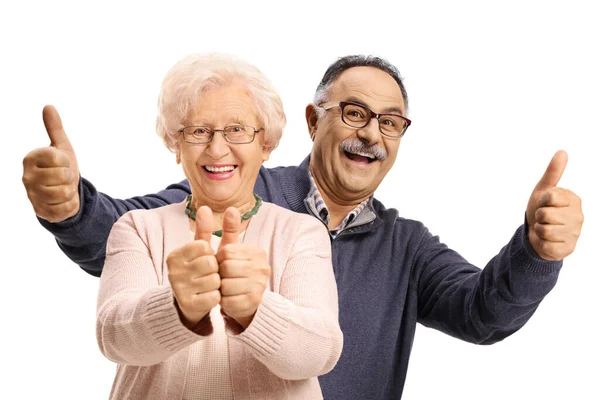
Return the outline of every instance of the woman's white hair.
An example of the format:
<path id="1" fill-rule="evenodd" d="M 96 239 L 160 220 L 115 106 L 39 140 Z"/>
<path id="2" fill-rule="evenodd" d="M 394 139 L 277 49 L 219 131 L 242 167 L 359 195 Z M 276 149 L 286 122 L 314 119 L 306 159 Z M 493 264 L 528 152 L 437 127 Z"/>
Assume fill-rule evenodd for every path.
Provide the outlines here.
<path id="1" fill-rule="evenodd" d="M 227 54 L 217 53 L 188 55 L 175 64 L 167 73 L 163 81 L 158 102 L 158 114 L 156 123 L 157 133 L 171 151 L 176 152 L 180 129 L 196 105 L 199 97 L 204 91 L 229 85 L 233 83 L 240 83 L 246 86 L 253 100 L 258 118 L 262 126 L 257 128 L 264 128 L 264 146 L 269 150 L 273 150 L 278 144 L 286 123 L 286 118 L 280 97 L 270 82 L 260 70 L 244 61 Z"/>

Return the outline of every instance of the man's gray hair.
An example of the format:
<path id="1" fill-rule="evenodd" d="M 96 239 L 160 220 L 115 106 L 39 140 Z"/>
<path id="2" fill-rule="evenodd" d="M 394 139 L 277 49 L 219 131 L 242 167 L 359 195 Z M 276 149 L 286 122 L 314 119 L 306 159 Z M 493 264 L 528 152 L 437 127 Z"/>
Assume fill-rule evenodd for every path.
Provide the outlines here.
<path id="1" fill-rule="evenodd" d="M 368 55 L 348 55 L 340 58 L 328 67 L 321 81 L 318 86 L 313 99 L 313 104 L 317 106 L 328 101 L 329 91 L 336 79 L 346 70 L 350 68 L 364 66 L 377 68 L 387 73 L 396 81 L 400 88 L 406 109 L 408 109 L 408 97 L 400 73 L 396 67 L 386 60 L 379 57 Z M 322 108 L 316 107 L 317 113 L 320 119 L 325 112 Z"/>

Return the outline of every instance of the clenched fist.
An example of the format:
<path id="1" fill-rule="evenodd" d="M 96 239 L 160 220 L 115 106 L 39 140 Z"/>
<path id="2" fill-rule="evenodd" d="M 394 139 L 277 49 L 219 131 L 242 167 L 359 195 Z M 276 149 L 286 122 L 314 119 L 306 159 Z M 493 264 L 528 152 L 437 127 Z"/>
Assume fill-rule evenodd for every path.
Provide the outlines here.
<path id="1" fill-rule="evenodd" d="M 203 206 L 197 210 L 195 240 L 171 252 L 167 257 L 168 275 L 176 302 L 179 308 L 182 321 L 185 326 L 191 329 L 207 315 L 222 299 L 219 290 L 221 283 L 218 266 L 214 251 L 210 244 L 213 225 L 213 217 L 210 208 Z"/>
<path id="2" fill-rule="evenodd" d="M 528 203 L 526 214 L 530 244 L 539 256 L 547 260 L 561 260 L 573 252 L 579 237 L 584 217 L 583 218 L 581 199 L 571 191 L 557 186 L 567 164 L 568 157 L 565 151 L 558 151 L 552 159 L 543 176 L 534 189 Z"/>
<path id="3" fill-rule="evenodd" d="M 254 245 L 238 243 L 238 234 L 240 227 L 240 214 L 236 208 L 230 207 L 225 212 L 223 224 L 223 236 L 216 254 L 221 280 L 221 304 L 222 313 L 235 320 L 245 329 L 251 322 L 261 301 L 271 274 L 271 268 L 267 261 L 267 257 L 264 250 Z"/>
<path id="4" fill-rule="evenodd" d="M 59 222 L 67 219 L 77 214 L 80 206 L 78 187 L 79 179 L 79 171 L 75 153 L 63 128 L 61 119 L 55 108 L 49 105 L 43 108 L 43 119 L 46 130 L 51 142 L 49 147 L 35 149 L 25 156 L 23 163 L 23 175 L 22 180 L 36 215 L 50 222 Z"/>

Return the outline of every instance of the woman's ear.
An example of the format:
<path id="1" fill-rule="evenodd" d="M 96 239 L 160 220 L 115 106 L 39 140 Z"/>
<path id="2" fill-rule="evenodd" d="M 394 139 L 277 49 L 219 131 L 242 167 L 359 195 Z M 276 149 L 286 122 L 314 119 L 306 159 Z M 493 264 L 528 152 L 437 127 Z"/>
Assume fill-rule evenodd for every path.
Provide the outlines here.
<path id="1" fill-rule="evenodd" d="M 262 158 L 263 162 L 266 162 L 269 158 L 272 151 L 273 150 L 267 147 L 268 146 L 263 146 L 262 149 Z"/>
<path id="2" fill-rule="evenodd" d="M 312 104 L 308 104 L 306 107 L 305 114 L 309 135 L 313 143 L 316 132 L 319 118 L 317 113 L 316 106 Z"/>
<path id="3" fill-rule="evenodd" d="M 181 147 L 179 142 L 178 141 L 175 145 L 176 149 L 175 151 L 176 157 L 176 162 L 177 164 L 181 164 Z"/>

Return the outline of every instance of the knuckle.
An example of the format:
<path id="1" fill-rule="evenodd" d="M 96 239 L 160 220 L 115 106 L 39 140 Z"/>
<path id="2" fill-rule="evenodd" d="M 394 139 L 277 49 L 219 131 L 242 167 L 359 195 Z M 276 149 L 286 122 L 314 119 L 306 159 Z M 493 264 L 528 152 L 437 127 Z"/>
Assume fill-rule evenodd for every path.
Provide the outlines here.
<path id="1" fill-rule="evenodd" d="M 72 198 L 73 194 L 71 186 L 67 185 L 61 185 L 57 191 L 56 198 L 59 199 L 66 201 L 70 200 Z"/>
<path id="2" fill-rule="evenodd" d="M 547 209 L 543 208 L 538 208 L 535 213 L 535 217 L 536 221 L 545 221 L 548 217 L 548 213 Z"/>
<path id="3" fill-rule="evenodd" d="M 214 256 L 205 255 L 200 257 L 199 262 L 199 272 L 203 274 L 203 275 L 207 275 L 218 271 L 218 267 L 214 258 Z"/>
<path id="4" fill-rule="evenodd" d="M 224 277 L 230 276 L 229 275 L 229 273 L 231 268 L 229 263 L 226 259 L 225 261 L 218 262 L 218 272 Z"/>
<path id="5" fill-rule="evenodd" d="M 218 290 L 222 285 L 222 283 L 219 275 L 215 273 L 212 273 L 208 278 L 208 285 L 211 290 Z"/>
<path id="6" fill-rule="evenodd" d="M 548 229 L 547 225 L 538 223 L 538 224 L 535 225 L 534 229 L 537 235 L 541 237 L 541 238 L 545 238 L 546 237 L 548 233 Z"/>
<path id="7" fill-rule="evenodd" d="M 212 292 L 212 300 L 213 306 L 219 304 L 221 300 L 222 297 L 220 292 L 217 290 L 216 290 Z"/>
<path id="8" fill-rule="evenodd" d="M 30 172 L 26 170 L 24 170 L 22 177 L 22 182 L 27 189 L 29 189 L 29 187 L 32 181 Z"/>
<path id="9" fill-rule="evenodd" d="M 175 265 L 176 260 L 179 258 L 177 252 L 178 254 L 178 250 L 175 250 L 168 254 L 168 255 L 166 259 L 167 266 L 170 272 Z"/>

